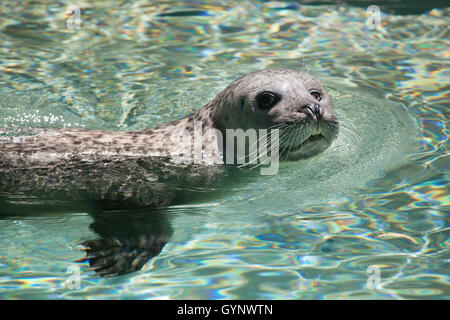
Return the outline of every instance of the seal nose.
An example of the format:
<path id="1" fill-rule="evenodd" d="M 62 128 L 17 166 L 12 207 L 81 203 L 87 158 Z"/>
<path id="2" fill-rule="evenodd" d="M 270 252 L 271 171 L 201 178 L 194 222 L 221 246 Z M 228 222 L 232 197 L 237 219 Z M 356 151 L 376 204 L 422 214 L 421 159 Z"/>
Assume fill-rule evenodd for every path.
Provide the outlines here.
<path id="1" fill-rule="evenodd" d="M 320 119 L 323 115 L 323 111 L 322 107 L 318 104 L 316 103 L 312 103 L 314 104 L 307 104 L 301 107 L 300 110 L 302 112 L 308 115 L 309 115 L 315 119 Z"/>

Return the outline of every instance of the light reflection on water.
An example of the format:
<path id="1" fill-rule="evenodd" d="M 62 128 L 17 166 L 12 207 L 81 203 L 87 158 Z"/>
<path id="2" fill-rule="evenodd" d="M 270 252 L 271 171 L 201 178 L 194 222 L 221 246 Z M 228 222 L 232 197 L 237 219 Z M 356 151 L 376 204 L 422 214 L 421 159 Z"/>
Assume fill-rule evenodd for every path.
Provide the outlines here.
<path id="1" fill-rule="evenodd" d="M 83 6 L 81 30 L 66 29 L 65 2 L 46 1 L 45 5 L 35 2 L 20 6 L 2 2 L 3 15 L 0 24 L 0 82 L 0 126 L 76 126 L 127 129 L 138 129 L 170 121 L 198 109 L 236 77 L 247 72 L 269 67 L 303 68 L 321 79 L 329 88 L 343 126 L 338 139 L 328 151 L 307 163 L 282 164 L 278 176 L 263 177 L 230 186 L 231 192 L 200 206 L 175 207 L 168 209 L 175 233 L 168 245 L 140 272 L 111 279 L 99 279 L 81 263 L 81 289 L 67 289 L 68 268 L 83 255 L 77 244 L 96 235 L 88 228 L 92 218 L 82 213 L 51 217 L 34 217 L 0 220 L 0 298 L 100 298 L 235 299 L 449 298 L 449 294 L 448 145 L 448 44 L 444 36 L 448 29 L 448 9 L 433 10 L 418 17 L 383 14 L 382 19 L 383 30 L 369 31 L 365 26 L 365 9 L 330 6 L 298 6 L 272 2 L 200 3 L 178 4 L 140 3 L 111 6 L 106 0 Z M 372 290 L 367 288 L 368 268 L 375 264 L 381 269 L 382 287 Z"/>

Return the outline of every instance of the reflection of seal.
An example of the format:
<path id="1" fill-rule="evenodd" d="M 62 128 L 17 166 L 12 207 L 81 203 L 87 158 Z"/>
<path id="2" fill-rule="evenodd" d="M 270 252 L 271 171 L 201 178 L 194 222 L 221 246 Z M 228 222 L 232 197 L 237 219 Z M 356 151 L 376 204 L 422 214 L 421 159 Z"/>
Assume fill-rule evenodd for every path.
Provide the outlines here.
<path id="1" fill-rule="evenodd" d="M 164 206 L 172 202 L 177 196 L 179 190 L 204 188 L 217 179 L 221 167 L 197 164 L 221 163 L 228 148 L 221 148 L 218 139 L 218 130 L 225 135 L 226 129 L 259 129 L 276 128 L 280 130 L 279 149 L 281 159 L 292 160 L 311 157 L 324 150 L 336 136 L 339 124 L 333 114 L 332 101 L 317 79 L 303 73 L 284 69 L 258 71 L 245 75 L 232 83 L 196 113 L 171 123 L 140 131 L 125 132 L 79 129 L 37 129 L 35 136 L 0 137 L 0 191 L 10 199 L 16 194 L 26 193 L 45 199 L 67 199 L 94 202 L 103 208 Z M 158 248 L 146 249 L 146 243 L 154 243 L 144 237 L 142 241 L 136 240 L 127 242 L 139 246 L 140 260 L 133 263 L 133 257 L 115 267 L 110 266 L 114 259 L 105 260 L 98 257 L 103 248 L 114 241 L 87 243 L 88 247 L 96 247 L 96 253 L 90 252 L 91 263 L 94 259 L 106 274 L 130 272 L 141 267 L 143 263 L 160 251 L 166 240 L 158 242 Z M 9 201 L 9 208 L 14 209 L 21 200 L 28 205 L 30 197 L 20 198 Z M 195 124 L 201 123 L 201 148 L 196 147 L 195 136 L 198 129 Z M 191 155 L 191 163 L 174 161 L 175 157 Z M 2 205 L 1 211 L 8 206 Z M 132 244 L 127 252 L 133 249 Z"/>

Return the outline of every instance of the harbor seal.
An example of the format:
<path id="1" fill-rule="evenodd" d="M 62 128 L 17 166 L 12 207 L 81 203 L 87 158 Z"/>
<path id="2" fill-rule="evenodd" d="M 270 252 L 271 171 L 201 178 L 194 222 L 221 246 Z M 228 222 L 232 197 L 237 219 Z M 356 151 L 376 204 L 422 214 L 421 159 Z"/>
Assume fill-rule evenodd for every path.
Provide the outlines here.
<path id="1" fill-rule="evenodd" d="M 90 265 L 101 275 L 107 276 L 126 273 L 140 269 L 144 263 L 161 251 L 171 234 L 171 229 L 165 224 L 161 227 L 155 227 L 155 223 L 134 225 L 130 216 L 104 214 L 105 210 L 120 210 L 128 208 L 140 208 L 163 207 L 173 203 L 183 193 L 198 189 L 205 190 L 222 178 L 225 166 L 219 165 L 238 160 L 240 153 L 234 154 L 234 137 L 228 140 L 229 132 L 270 129 L 277 130 L 277 141 L 268 138 L 265 147 L 276 147 L 280 160 L 290 161 L 312 157 L 325 150 L 337 135 L 339 125 L 334 113 L 331 98 L 316 78 L 302 72 L 285 69 L 271 69 L 253 72 L 239 78 L 229 85 L 212 100 L 193 114 L 170 123 L 138 131 L 112 131 L 69 128 L 61 129 L 33 129 L 30 136 L 0 136 L 0 213 L 4 216 L 19 211 L 25 211 L 19 205 L 27 206 L 36 201 L 40 206 L 47 204 L 46 210 L 57 202 L 64 205 L 75 202 L 92 205 L 93 228 L 102 238 L 84 243 Z M 251 157 L 251 147 L 246 139 L 243 157 Z"/>

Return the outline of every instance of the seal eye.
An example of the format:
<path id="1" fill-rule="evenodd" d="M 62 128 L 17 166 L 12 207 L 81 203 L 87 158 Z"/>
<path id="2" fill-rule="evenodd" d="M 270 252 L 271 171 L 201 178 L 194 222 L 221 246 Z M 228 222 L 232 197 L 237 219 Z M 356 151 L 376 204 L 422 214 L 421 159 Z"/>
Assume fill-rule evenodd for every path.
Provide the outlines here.
<path id="1" fill-rule="evenodd" d="M 321 101 L 322 99 L 322 97 L 319 91 L 315 90 L 311 90 L 310 93 L 316 100 Z"/>
<path id="2" fill-rule="evenodd" d="M 256 100 L 257 104 L 260 109 L 267 110 L 271 108 L 277 103 L 281 100 L 280 99 L 279 95 L 272 92 L 266 91 L 263 92 L 257 95 Z"/>

